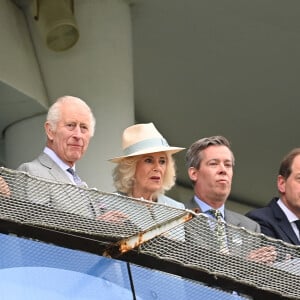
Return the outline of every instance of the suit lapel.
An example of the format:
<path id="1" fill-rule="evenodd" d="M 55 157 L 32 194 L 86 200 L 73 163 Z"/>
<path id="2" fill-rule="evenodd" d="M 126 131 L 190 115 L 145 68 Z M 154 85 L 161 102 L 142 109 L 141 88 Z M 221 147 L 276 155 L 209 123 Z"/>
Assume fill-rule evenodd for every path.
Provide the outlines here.
<path id="1" fill-rule="evenodd" d="M 203 247 L 206 249 L 210 249 L 216 252 L 217 238 L 211 224 L 209 222 L 209 217 L 204 214 L 199 215 L 201 216 L 196 217 L 196 219 L 191 221 L 193 224 L 195 221 L 195 225 L 190 226 L 188 226 L 192 224 L 188 224 L 187 234 L 191 233 L 193 237 L 188 237 L 192 239 L 193 239 L 194 242 L 201 247 Z M 185 202 L 185 207 L 188 209 L 195 211 L 197 213 L 202 213 L 193 196 L 186 204 Z"/>
<path id="2" fill-rule="evenodd" d="M 63 183 L 68 183 L 74 185 L 74 184 L 69 178 L 65 172 L 46 154 L 42 153 L 39 157 L 38 159 L 42 165 L 48 169 L 49 174 L 49 178 L 50 178 L 55 181 Z M 72 194 L 73 189 L 69 189 L 67 188 L 63 190 L 68 194 L 70 201 L 70 207 L 71 207 L 70 211 L 72 211 L 73 204 L 78 207 L 83 204 L 86 211 L 91 211 L 91 215 L 95 216 L 99 209 L 95 208 L 99 206 L 98 202 L 94 203 L 90 198 L 88 191 L 83 190 L 79 190 L 81 196 L 79 199 L 78 197 L 74 199 L 73 195 Z M 84 184 L 80 187 L 84 187 L 86 188 L 88 187 L 86 183 L 82 183 Z M 85 204 L 81 203 L 85 201 L 86 203 Z M 78 203 L 74 203 L 74 201 L 77 201 Z"/>
<path id="3" fill-rule="evenodd" d="M 229 210 L 225 209 L 224 212 L 224 218 L 227 224 L 228 223 L 239 227 L 241 224 L 240 220 L 233 216 Z"/>
<path id="4" fill-rule="evenodd" d="M 193 196 L 186 204 L 185 202 L 185 207 L 188 209 L 195 211 L 198 213 L 202 212 L 201 211 L 194 198 Z"/>
<path id="5" fill-rule="evenodd" d="M 284 233 L 285 231 L 285 233 L 289 240 L 290 239 L 293 244 L 298 245 L 300 244 L 300 242 L 295 233 L 289 222 L 285 222 L 284 220 L 281 222 L 279 222 L 279 226 Z"/>
<path id="6" fill-rule="evenodd" d="M 49 174 L 52 179 L 59 182 L 69 183 L 73 183 L 61 168 L 47 155 L 47 154 L 43 153 L 38 158 L 41 164 L 47 168 L 48 168 Z"/>
<path id="7" fill-rule="evenodd" d="M 287 237 L 293 244 L 298 245 L 300 244 L 299 240 L 296 235 L 291 225 L 286 216 L 278 205 L 277 202 L 278 201 L 272 201 L 270 204 L 272 211 L 273 209 L 274 215 L 278 223 L 279 228 L 284 232 Z"/>

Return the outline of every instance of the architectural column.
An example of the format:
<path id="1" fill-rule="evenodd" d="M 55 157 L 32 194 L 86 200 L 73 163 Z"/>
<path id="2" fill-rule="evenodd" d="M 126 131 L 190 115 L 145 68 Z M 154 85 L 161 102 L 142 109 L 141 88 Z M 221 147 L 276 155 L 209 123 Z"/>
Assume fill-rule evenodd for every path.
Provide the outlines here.
<path id="1" fill-rule="evenodd" d="M 90 186 L 106 191 L 113 191 L 111 172 L 113 165 L 106 160 L 121 153 L 121 135 L 124 128 L 134 123 L 133 77 L 132 70 L 132 54 L 130 9 L 127 1 L 119 0 L 76 0 L 75 5 L 75 13 L 80 35 L 78 42 L 69 50 L 58 52 L 48 49 L 39 33 L 36 22 L 32 17 L 30 9 L 26 9 L 26 14 L 36 55 L 45 89 L 48 96 L 49 105 L 58 97 L 64 95 L 73 95 L 84 99 L 91 107 L 96 118 L 96 131 L 85 156 L 77 165 L 80 175 Z M 45 119 L 45 114 L 25 120 L 21 120 L 6 129 L 5 146 L 6 159 L 9 163 L 8 167 L 15 168 L 22 162 L 34 159 L 43 149 L 45 142 L 43 131 L 43 123 Z"/>

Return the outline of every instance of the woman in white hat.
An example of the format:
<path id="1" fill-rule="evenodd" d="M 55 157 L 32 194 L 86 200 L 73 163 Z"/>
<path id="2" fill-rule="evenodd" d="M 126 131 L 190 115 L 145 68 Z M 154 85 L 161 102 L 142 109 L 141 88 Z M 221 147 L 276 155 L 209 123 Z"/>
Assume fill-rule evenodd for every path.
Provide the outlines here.
<path id="1" fill-rule="evenodd" d="M 175 147 L 171 147 L 155 127 L 153 123 L 146 124 L 136 124 L 125 129 L 123 133 L 122 140 L 123 155 L 109 160 L 117 164 L 113 171 L 113 176 L 114 184 L 118 192 L 124 195 L 135 198 L 140 198 L 179 208 L 184 208 L 184 204 L 168 197 L 164 195 L 165 191 L 171 189 L 175 183 L 176 176 L 175 163 L 172 155 L 177 152 L 184 150 L 186 148 Z"/>

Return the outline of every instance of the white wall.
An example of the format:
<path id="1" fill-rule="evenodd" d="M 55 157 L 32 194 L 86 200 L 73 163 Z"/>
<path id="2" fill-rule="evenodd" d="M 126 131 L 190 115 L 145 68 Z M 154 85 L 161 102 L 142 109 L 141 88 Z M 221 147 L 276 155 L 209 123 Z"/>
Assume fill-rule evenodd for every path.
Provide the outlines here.
<path id="1" fill-rule="evenodd" d="M 9 85 L 16 87 L 16 89 L 35 99 L 46 108 L 48 104 L 42 79 L 40 75 L 39 66 L 34 50 L 26 23 L 26 20 L 23 14 L 11 0 L 0 0 L 0 36 L 1 40 L 0 53 L 0 80 Z"/>
<path id="2" fill-rule="evenodd" d="M 121 134 L 124 128 L 134 123 L 133 87 L 130 10 L 126 1 L 118 0 L 77 0 L 75 4 L 75 13 L 80 33 L 80 39 L 74 47 L 64 52 L 54 52 L 46 48 L 42 39 L 39 35 L 35 22 L 27 11 L 30 30 L 32 37 L 37 58 L 36 64 L 40 66 L 42 80 L 51 103 L 57 97 L 68 94 L 80 97 L 86 101 L 92 108 L 97 121 L 95 135 L 85 156 L 79 163 L 77 167 L 82 178 L 92 187 L 107 191 L 113 191 L 111 175 L 112 165 L 106 160 L 121 153 Z M 14 124 L 7 130 L 5 146 L 7 160 L 16 162 L 32 160 L 41 152 L 44 144 L 44 139 L 41 135 L 41 127 L 44 120 L 42 116 Z"/>

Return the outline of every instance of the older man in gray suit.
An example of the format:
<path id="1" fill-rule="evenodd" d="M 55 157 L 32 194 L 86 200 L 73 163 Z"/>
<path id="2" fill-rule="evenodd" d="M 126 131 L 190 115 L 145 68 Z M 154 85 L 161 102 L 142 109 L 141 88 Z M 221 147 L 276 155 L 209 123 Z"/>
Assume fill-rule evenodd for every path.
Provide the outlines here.
<path id="1" fill-rule="evenodd" d="M 82 99 L 71 96 L 64 96 L 57 99 L 56 101 L 49 109 L 44 127 L 47 138 L 46 145 L 42 153 L 34 160 L 30 162 L 24 163 L 18 167 L 18 170 L 27 172 L 29 174 L 49 180 L 76 185 L 83 187 L 88 186 L 75 174 L 75 164 L 84 154 L 88 147 L 90 139 L 94 135 L 95 119 L 90 108 Z M 60 196 L 55 196 L 53 190 L 49 197 L 38 195 L 28 195 L 34 202 L 42 204 L 50 204 L 54 207 L 65 211 L 74 212 L 74 207 L 80 207 L 84 210 L 80 212 L 87 216 L 92 216 L 94 213 L 91 203 L 84 204 L 75 202 L 82 201 L 82 197 L 64 197 L 68 201 L 60 201 Z M 27 194 L 30 193 L 30 187 L 28 187 Z M 68 188 L 65 188 L 66 192 L 70 192 Z"/>

